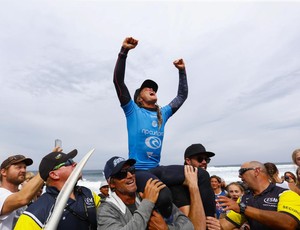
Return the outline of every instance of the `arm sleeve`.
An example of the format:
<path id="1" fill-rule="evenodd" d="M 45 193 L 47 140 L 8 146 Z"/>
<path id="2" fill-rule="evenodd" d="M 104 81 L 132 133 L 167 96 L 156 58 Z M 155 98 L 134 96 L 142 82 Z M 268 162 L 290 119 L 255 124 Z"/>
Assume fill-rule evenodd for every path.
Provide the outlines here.
<path id="1" fill-rule="evenodd" d="M 131 97 L 127 87 L 125 84 L 124 80 L 125 78 L 125 73 L 126 61 L 128 50 L 122 47 L 120 53 L 118 54 L 118 58 L 115 67 L 113 77 L 113 81 L 117 94 L 119 100 L 121 104 L 121 106 L 125 105 L 130 101 Z"/>
<path id="2" fill-rule="evenodd" d="M 28 215 L 22 214 L 19 218 L 14 229 L 15 230 L 41 230 L 42 228 L 30 217 Z"/>
<path id="3" fill-rule="evenodd" d="M 171 106 L 173 114 L 178 110 L 187 98 L 188 94 L 188 87 L 186 71 L 184 68 L 183 70 L 179 70 L 179 82 L 177 96 L 168 104 Z"/>
<path id="4" fill-rule="evenodd" d="M 286 213 L 291 216 L 297 221 L 299 226 L 300 226 L 300 196 L 296 193 L 290 190 L 287 190 L 280 195 L 278 204 L 277 209 L 278 212 L 282 212 Z"/>

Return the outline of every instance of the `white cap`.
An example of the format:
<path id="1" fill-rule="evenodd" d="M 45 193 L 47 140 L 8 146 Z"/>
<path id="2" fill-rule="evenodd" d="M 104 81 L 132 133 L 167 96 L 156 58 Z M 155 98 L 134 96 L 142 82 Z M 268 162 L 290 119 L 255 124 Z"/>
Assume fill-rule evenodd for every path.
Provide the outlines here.
<path id="1" fill-rule="evenodd" d="M 108 186 L 108 184 L 106 180 L 104 181 L 102 181 L 100 186 L 100 190 L 103 186 Z"/>

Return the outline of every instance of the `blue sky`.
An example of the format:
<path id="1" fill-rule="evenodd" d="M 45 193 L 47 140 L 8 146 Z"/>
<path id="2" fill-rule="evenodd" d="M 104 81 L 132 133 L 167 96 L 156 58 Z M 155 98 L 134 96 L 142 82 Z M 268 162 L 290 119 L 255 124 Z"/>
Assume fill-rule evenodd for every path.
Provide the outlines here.
<path id="1" fill-rule="evenodd" d="M 65 153 L 75 148 L 79 150 L 78 160 L 92 148 L 96 149 L 85 169 L 102 169 L 106 161 L 113 155 L 127 156 L 127 139 L 125 119 L 116 96 L 112 81 L 112 75 L 118 52 L 125 37 L 132 36 L 139 40 L 138 47 L 130 52 L 127 60 L 126 83 L 132 93 L 148 77 L 159 83 L 158 104 L 165 105 L 177 95 L 178 73 L 172 62 L 179 57 L 185 60 L 189 86 L 189 96 L 183 106 L 167 123 L 161 164 L 182 164 L 184 151 L 191 143 L 202 143 L 207 149 L 216 153 L 210 165 L 238 164 L 250 160 L 281 162 L 290 162 L 292 150 L 299 148 L 300 124 L 299 90 L 300 78 L 300 2 L 294 1 L 246 1 L 99 1 L 30 1 L 2 0 L 0 11 L 0 63 L 1 105 L 0 120 L 1 161 L 13 154 L 23 154 L 34 159 L 34 164 L 31 168 L 36 169 L 42 157 L 52 150 L 55 138 L 61 139 Z"/>

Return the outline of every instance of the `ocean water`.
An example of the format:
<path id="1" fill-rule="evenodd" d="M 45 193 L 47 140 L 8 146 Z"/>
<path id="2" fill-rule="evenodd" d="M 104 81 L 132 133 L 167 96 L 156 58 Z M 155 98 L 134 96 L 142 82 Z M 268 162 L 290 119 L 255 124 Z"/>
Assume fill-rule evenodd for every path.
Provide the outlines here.
<path id="1" fill-rule="evenodd" d="M 105 180 L 103 173 L 103 170 L 83 170 L 83 179 L 78 182 L 78 185 L 87 187 L 98 194 L 101 183 Z M 238 176 L 238 171 L 240 167 L 241 166 L 237 165 L 235 166 L 214 166 L 208 167 L 207 171 L 212 175 L 216 175 L 224 179 L 227 184 L 231 182 L 238 181 L 241 179 Z M 288 164 L 285 163 L 281 164 L 276 164 L 277 167 L 281 177 L 286 171 L 290 171 L 294 173 L 295 173 L 296 169 L 296 166 L 292 164 Z"/>

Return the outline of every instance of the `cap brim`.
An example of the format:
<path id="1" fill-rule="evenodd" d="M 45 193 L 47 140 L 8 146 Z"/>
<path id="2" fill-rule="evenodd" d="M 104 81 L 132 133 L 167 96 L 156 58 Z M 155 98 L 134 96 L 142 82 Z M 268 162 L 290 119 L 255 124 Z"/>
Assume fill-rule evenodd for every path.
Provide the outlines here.
<path id="1" fill-rule="evenodd" d="M 71 159 L 74 158 L 77 154 L 78 153 L 77 149 L 75 149 L 73 150 L 66 155 L 70 158 L 67 159 Z"/>
<path id="2" fill-rule="evenodd" d="M 25 159 L 21 159 L 13 162 L 12 164 L 16 164 L 22 162 L 23 162 L 27 165 L 25 166 L 29 166 L 33 164 L 33 160 L 30 158 L 23 158 Z"/>
<path id="3" fill-rule="evenodd" d="M 196 153 L 189 156 L 190 157 L 198 155 L 205 155 L 209 157 L 211 157 L 215 156 L 215 153 L 211 152 L 198 152 L 200 153 Z"/>
<path id="4" fill-rule="evenodd" d="M 152 80 L 148 79 L 146 80 L 142 83 L 142 84 L 140 88 L 140 90 L 144 88 L 152 88 L 156 93 L 158 89 L 158 87 L 157 83 Z"/>
<path id="5" fill-rule="evenodd" d="M 129 159 L 127 160 L 122 162 L 117 165 L 112 172 L 110 176 L 110 177 L 115 175 L 116 174 L 122 169 L 125 164 L 128 164 L 130 166 L 134 165 L 136 162 L 136 160 L 134 159 Z"/>

